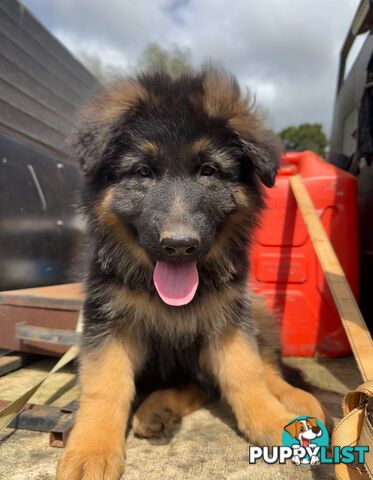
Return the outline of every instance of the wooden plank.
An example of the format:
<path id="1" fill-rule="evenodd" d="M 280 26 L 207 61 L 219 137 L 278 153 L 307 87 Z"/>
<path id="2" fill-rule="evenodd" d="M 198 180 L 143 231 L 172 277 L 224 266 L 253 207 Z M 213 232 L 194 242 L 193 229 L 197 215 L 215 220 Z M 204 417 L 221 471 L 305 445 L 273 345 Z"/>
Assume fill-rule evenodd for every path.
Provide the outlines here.
<path id="1" fill-rule="evenodd" d="M 16 338 L 26 341 L 48 343 L 46 344 L 64 345 L 69 346 L 77 344 L 79 341 L 80 334 L 73 330 L 67 330 L 59 328 L 57 329 L 53 329 L 49 327 L 39 327 L 32 325 L 27 325 L 24 323 L 19 323 L 15 325 L 15 330 Z"/>
<path id="2" fill-rule="evenodd" d="M 67 351 L 68 346 L 60 345 L 53 345 L 35 341 L 27 341 L 16 338 L 15 331 L 15 327 L 17 323 L 25 322 L 28 325 L 59 329 L 74 330 L 76 326 L 79 313 L 77 310 L 70 310 L 36 307 L 20 306 L 0 304 L 0 348 L 7 348 L 12 350 L 44 355 L 59 355 Z"/>
<path id="3" fill-rule="evenodd" d="M 24 354 L 18 355 L 9 355 L 0 357 L 0 376 L 3 376 L 9 373 L 19 369 L 31 362 L 34 357 L 32 355 Z"/>
<path id="4" fill-rule="evenodd" d="M 72 284 L 56 285 L 45 287 L 41 287 L 0 292 L 0 348 L 6 348 L 18 351 L 48 355 L 54 355 L 64 353 L 67 349 L 66 345 L 48 344 L 40 341 L 24 340 L 16 337 L 16 324 L 21 323 L 32 326 L 63 330 L 75 330 L 79 312 L 83 302 L 82 284 L 74 283 Z"/>
<path id="5" fill-rule="evenodd" d="M 82 284 L 78 283 L 67 284 L 50 286 L 16 290 L 10 291 L 4 291 L 0 292 L 0 305 L 10 305 L 28 307 L 50 308 L 57 309 L 78 311 L 82 305 L 83 297 Z"/>
<path id="6" fill-rule="evenodd" d="M 339 261 L 315 209 L 309 194 L 299 174 L 289 177 L 290 184 L 307 228 L 310 237 L 324 273 L 342 321 L 360 371 L 364 380 L 373 379 L 373 364 L 372 360 L 373 346 L 373 342 L 365 322 L 362 316 Z"/>

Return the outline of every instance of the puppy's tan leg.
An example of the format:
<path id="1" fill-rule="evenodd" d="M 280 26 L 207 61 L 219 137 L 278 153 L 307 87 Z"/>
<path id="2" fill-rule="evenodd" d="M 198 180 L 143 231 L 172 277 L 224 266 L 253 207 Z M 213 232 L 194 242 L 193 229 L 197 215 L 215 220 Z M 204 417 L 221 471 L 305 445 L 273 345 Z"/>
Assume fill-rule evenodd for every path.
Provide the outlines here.
<path id="1" fill-rule="evenodd" d="M 116 341 L 110 341 L 98 351 L 83 351 L 81 355 L 80 377 L 81 387 L 80 407 L 76 419 L 75 424 L 68 441 L 67 446 L 58 464 L 57 471 L 57 480 L 118 480 L 124 469 L 124 440 L 126 424 L 130 407 L 134 395 L 133 364 L 123 344 Z"/>
<path id="2" fill-rule="evenodd" d="M 262 299 L 256 295 L 252 300 L 252 312 L 258 326 L 260 334 L 259 335 L 260 353 L 262 360 L 264 377 L 268 388 L 277 399 L 289 410 L 296 413 L 299 417 L 305 415 L 314 417 L 331 426 L 331 421 L 326 411 L 319 401 L 311 394 L 298 388 L 292 386 L 283 379 L 279 363 L 280 341 L 277 329 L 273 318 Z"/>
<path id="3" fill-rule="evenodd" d="M 254 340 L 248 339 L 244 333 L 236 329 L 228 328 L 217 342 L 209 344 L 201 353 L 201 366 L 211 372 L 216 379 L 223 395 L 231 406 L 236 417 L 239 428 L 251 442 L 263 445 L 281 445 L 283 427 L 297 415 L 288 411 L 271 393 L 267 387 L 264 378 L 262 364 L 258 349 Z"/>
<path id="4" fill-rule="evenodd" d="M 317 399 L 310 393 L 291 385 L 284 380 L 278 367 L 271 363 L 266 363 L 264 359 L 264 376 L 268 387 L 276 398 L 288 409 L 294 412 L 299 416 L 306 416 L 315 417 L 325 424 L 328 430 L 331 431 L 333 426 L 333 422 L 327 411 Z"/>
<path id="5" fill-rule="evenodd" d="M 179 422 L 183 416 L 185 416 L 200 408 L 209 401 L 209 395 L 193 383 L 187 386 L 179 389 L 175 388 L 165 389 L 156 391 L 149 395 L 138 408 L 134 415 L 133 422 L 133 427 L 136 434 L 143 437 L 151 437 L 160 435 L 161 433 L 166 435 L 172 431 L 172 426 Z"/>

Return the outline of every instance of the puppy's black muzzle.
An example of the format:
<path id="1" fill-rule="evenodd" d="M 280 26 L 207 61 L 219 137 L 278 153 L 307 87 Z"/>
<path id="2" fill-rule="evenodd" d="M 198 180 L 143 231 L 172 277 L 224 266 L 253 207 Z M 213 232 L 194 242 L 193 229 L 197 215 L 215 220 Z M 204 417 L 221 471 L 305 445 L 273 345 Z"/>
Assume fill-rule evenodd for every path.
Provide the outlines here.
<path id="1" fill-rule="evenodd" d="M 182 259 L 186 257 L 190 257 L 195 254 L 196 254 L 200 244 L 200 242 L 198 238 L 186 236 L 167 236 L 162 239 L 160 243 L 162 251 L 171 259 L 174 258 Z"/>

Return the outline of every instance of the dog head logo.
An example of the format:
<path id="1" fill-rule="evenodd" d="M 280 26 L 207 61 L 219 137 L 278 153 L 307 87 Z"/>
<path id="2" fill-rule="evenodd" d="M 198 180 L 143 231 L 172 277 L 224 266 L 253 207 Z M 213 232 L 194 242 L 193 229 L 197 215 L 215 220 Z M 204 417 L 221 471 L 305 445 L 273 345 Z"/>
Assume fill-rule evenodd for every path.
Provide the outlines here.
<path id="1" fill-rule="evenodd" d="M 305 416 L 296 418 L 284 427 L 282 442 L 284 446 L 290 446 L 293 450 L 292 462 L 298 465 L 303 464 L 310 464 L 312 465 L 320 463 L 319 455 L 320 453 L 320 447 L 326 446 L 327 447 L 329 443 L 329 435 L 324 425 L 319 420 L 314 417 Z"/>
<path id="2" fill-rule="evenodd" d="M 322 433 L 321 429 L 318 425 L 315 417 L 307 417 L 303 420 L 295 420 L 283 428 L 291 435 L 291 436 L 299 441 L 300 446 L 304 447 L 308 447 L 312 440 L 316 439 L 317 437 L 321 437 Z"/>

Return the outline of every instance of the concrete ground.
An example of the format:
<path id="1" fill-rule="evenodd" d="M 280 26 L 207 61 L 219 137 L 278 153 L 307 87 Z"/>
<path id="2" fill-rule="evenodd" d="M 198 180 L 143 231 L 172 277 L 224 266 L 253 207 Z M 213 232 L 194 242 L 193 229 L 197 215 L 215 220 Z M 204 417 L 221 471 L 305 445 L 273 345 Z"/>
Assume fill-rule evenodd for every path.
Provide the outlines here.
<path id="1" fill-rule="evenodd" d="M 335 478 L 333 468 L 329 466 L 296 466 L 289 463 L 282 465 L 268 465 L 262 462 L 252 465 L 248 463 L 248 443 L 238 434 L 233 416 L 228 407 L 221 403 L 214 403 L 190 415 L 184 419 L 179 429 L 172 438 L 148 441 L 134 437 L 132 430 L 128 433 L 127 444 L 127 455 L 125 480 L 139 480 L 145 477 L 148 480 L 190 480 L 194 479 L 209 480 L 234 480 L 287 478 L 297 480 L 319 479 L 323 480 Z M 61 450 L 49 446 L 49 435 L 44 433 L 8 429 L 0 433 L 0 479 L 9 480 L 51 480 L 55 478 L 55 466 Z M 335 420 L 341 418 L 341 400 L 346 392 L 361 383 L 360 377 L 352 357 L 333 360 L 321 358 L 316 359 L 291 357 L 286 359 L 286 364 L 300 369 L 309 388 L 328 408 Z M 50 378 L 32 398 L 31 402 L 62 406 L 76 398 L 78 394 L 74 369 L 70 366 Z M 12 400 L 30 387 L 51 368 L 56 360 L 44 358 L 26 367 L 0 378 L 0 399 Z"/>

